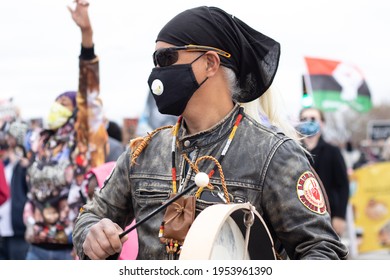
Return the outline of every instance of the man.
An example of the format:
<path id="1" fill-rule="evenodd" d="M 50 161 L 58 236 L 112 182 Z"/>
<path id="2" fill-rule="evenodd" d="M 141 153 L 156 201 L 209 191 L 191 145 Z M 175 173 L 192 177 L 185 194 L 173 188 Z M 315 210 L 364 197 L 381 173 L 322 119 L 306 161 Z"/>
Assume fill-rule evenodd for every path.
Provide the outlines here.
<path id="1" fill-rule="evenodd" d="M 173 195 L 190 190 L 187 204 L 179 204 L 179 215 L 191 212 L 191 198 L 196 197 L 196 214 L 212 203 L 237 202 L 250 202 L 264 218 L 274 238 L 278 255 L 295 259 L 346 259 L 347 251 L 332 228 L 322 192 L 315 177 L 310 171 L 310 165 L 302 148 L 296 141 L 286 136 L 273 125 L 278 123 L 269 117 L 265 125 L 254 120 L 260 118 L 260 114 L 249 116 L 239 103 L 260 104 L 258 97 L 270 98 L 270 94 L 264 94 L 271 85 L 278 66 L 280 47 L 276 41 L 254 30 L 238 19 L 215 7 L 200 7 L 184 11 L 167 23 L 157 36 L 154 58 L 155 67 L 147 81 L 160 113 L 180 116 L 175 127 L 157 129 L 142 139 L 134 140 L 126 152 L 118 159 L 116 167 L 101 190 L 94 197 L 92 203 L 85 205 L 77 219 L 73 236 L 74 244 L 81 259 L 105 259 L 120 252 L 127 237 L 119 238 L 124 229 L 134 218 L 138 221 L 148 215 Z M 139 239 L 139 250 L 138 259 L 178 259 L 180 251 L 178 233 L 166 234 L 173 218 L 166 219 L 167 210 L 158 213 L 137 227 Z M 195 173 L 208 172 L 213 189 L 214 198 L 221 195 L 221 201 L 213 202 L 194 183 Z M 220 178 L 222 171 L 227 186 L 226 190 Z M 195 162 L 206 157 L 214 160 Z M 168 237 L 174 244 L 163 243 Z M 264 114 L 270 110 L 262 108 Z M 310 191 L 316 191 L 315 197 Z"/>
<path id="2" fill-rule="evenodd" d="M 329 200 L 332 225 L 339 236 L 342 236 L 345 230 L 346 224 L 345 220 L 346 216 L 346 212 L 349 196 L 349 182 L 347 170 L 345 162 L 341 152 L 338 147 L 326 142 L 323 137 L 322 133 L 325 123 L 325 118 L 323 112 L 316 108 L 303 108 L 300 113 L 300 121 L 312 123 L 319 127 L 319 132 L 304 138 L 303 141 L 305 146 L 312 155 L 311 160 L 314 168 L 324 185 Z"/>

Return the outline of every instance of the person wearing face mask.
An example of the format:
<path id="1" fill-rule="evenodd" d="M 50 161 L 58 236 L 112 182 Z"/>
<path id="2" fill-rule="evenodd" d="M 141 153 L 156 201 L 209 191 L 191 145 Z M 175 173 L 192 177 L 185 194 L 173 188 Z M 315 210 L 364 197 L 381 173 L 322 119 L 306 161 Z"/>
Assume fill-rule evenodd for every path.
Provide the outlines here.
<path id="1" fill-rule="evenodd" d="M 158 128 L 144 137 L 133 139 L 100 190 L 94 196 L 91 203 L 84 205 L 76 221 L 72 239 L 80 259 L 112 259 L 117 257 L 128 237 L 123 231 L 135 218 L 139 244 L 137 259 L 179 259 L 185 233 L 191 225 L 191 220 L 210 205 L 249 202 L 259 211 L 271 233 L 279 259 L 347 259 L 348 251 L 332 228 L 324 193 L 299 141 L 296 132 L 281 115 L 275 115 L 277 102 L 271 108 L 273 93 L 270 88 L 277 71 L 280 53 L 280 44 L 273 39 L 253 29 L 239 19 L 216 7 L 201 6 L 183 11 L 166 24 L 157 35 L 153 60 L 155 65 L 147 81 L 160 113 L 178 116 L 177 124 Z M 171 197 L 182 198 L 162 211 L 158 208 L 167 202 Z M 254 242 L 261 243 L 259 236 L 254 238 Z M 213 186 L 205 185 L 206 180 Z M 183 223 L 177 222 L 182 217 Z"/>
<path id="2" fill-rule="evenodd" d="M 104 163 L 108 136 L 104 125 L 102 105 L 99 94 L 99 60 L 94 51 L 94 46 L 92 38 L 92 29 L 88 14 L 88 2 L 77 0 L 75 9 L 69 8 L 72 18 L 81 31 L 82 39 L 79 66 L 79 91 L 66 91 L 56 97 L 47 117 L 45 129 L 41 131 L 39 140 L 31 157 L 32 162 L 27 171 L 29 186 L 28 200 L 24 208 L 24 222 L 27 227 L 25 237 L 30 244 L 26 259 L 31 260 L 67 260 L 74 259 L 72 239 L 73 221 L 78 212 L 73 213 L 69 205 L 68 198 L 72 184 L 80 184 L 79 179 L 91 168 Z M 70 194 L 74 197 L 74 191 Z"/>
<path id="3" fill-rule="evenodd" d="M 330 210 L 332 221 L 332 225 L 339 236 L 343 236 L 346 226 L 346 214 L 349 197 L 349 182 L 347 168 L 340 149 L 336 146 L 329 143 L 324 140 L 322 132 L 325 124 L 325 118 L 323 112 L 316 108 L 303 108 L 299 115 L 301 123 L 302 122 L 300 131 L 303 135 L 307 135 L 303 139 L 304 146 L 307 148 L 311 155 L 309 158 L 313 167 L 318 174 L 324 185 L 330 204 Z"/>
<path id="4" fill-rule="evenodd" d="M 6 138 L 8 148 L 6 156 L 4 160 L 5 183 L 9 190 L 10 198 L 2 205 L 0 205 L 0 260 L 24 260 L 28 249 L 28 244 L 24 239 L 25 227 L 22 216 L 25 202 L 27 198 L 28 187 L 26 180 L 26 171 L 28 163 L 26 156 L 26 150 L 24 145 L 28 124 L 19 120 L 11 121 L 7 131 Z"/>

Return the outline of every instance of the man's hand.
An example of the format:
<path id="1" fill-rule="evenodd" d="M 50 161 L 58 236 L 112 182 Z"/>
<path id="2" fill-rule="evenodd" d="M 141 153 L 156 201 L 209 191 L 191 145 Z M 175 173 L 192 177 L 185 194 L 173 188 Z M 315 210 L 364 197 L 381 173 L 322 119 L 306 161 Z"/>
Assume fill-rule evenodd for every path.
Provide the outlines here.
<path id="1" fill-rule="evenodd" d="M 87 1 L 83 0 L 75 0 L 76 5 L 75 9 L 73 9 L 69 6 L 68 5 L 68 10 L 70 11 L 72 18 L 74 21 L 79 27 L 81 31 L 82 35 L 82 46 L 86 48 L 90 48 L 93 47 L 93 32 L 88 12 L 89 3 Z"/>
<path id="2" fill-rule="evenodd" d="M 110 256 L 121 252 L 122 248 L 122 244 L 128 239 L 127 235 L 120 239 L 119 234 L 123 232 L 122 228 L 117 224 L 106 218 L 104 218 L 95 225 L 91 227 L 83 244 L 83 251 L 90 259 L 95 260 L 102 260 L 106 259 Z"/>
<path id="3" fill-rule="evenodd" d="M 76 6 L 74 10 L 69 6 L 68 5 L 68 9 L 70 12 L 72 17 L 75 22 L 80 28 L 82 31 L 85 30 L 91 29 L 91 25 L 88 14 L 88 8 L 89 4 L 87 1 L 81 0 L 75 0 Z"/>

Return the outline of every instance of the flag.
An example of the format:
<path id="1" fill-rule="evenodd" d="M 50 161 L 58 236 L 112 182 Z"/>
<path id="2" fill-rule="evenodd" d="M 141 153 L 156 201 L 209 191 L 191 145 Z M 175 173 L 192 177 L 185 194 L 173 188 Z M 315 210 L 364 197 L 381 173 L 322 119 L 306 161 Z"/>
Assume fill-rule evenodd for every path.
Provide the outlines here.
<path id="1" fill-rule="evenodd" d="M 324 111 L 336 111 L 345 104 L 359 112 L 368 112 L 372 107 L 370 91 L 362 73 L 356 66 L 346 62 L 324 59 L 308 57 L 305 57 L 305 61 L 308 69 L 308 74 L 304 76 L 304 83 L 308 91 L 312 96 L 314 105 Z"/>

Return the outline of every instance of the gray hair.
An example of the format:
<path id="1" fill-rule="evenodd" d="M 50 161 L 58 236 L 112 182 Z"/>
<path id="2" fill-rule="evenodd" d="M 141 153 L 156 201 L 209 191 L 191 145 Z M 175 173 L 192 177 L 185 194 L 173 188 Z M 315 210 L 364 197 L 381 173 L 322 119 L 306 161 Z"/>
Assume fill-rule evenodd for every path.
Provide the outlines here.
<path id="1" fill-rule="evenodd" d="M 263 95 L 256 99 L 250 102 L 245 103 L 241 103 L 241 106 L 244 107 L 245 112 L 251 117 L 258 122 L 264 124 L 264 116 L 267 118 L 270 124 L 275 126 L 288 136 L 294 140 L 299 143 L 299 139 L 297 131 L 289 121 L 282 116 L 281 111 L 281 103 L 277 101 L 278 93 L 274 88 L 269 88 Z M 239 95 L 241 91 L 234 71 L 226 67 L 222 67 L 224 72 L 225 77 L 228 83 L 228 87 L 230 91 L 232 98 L 235 99 L 234 97 Z"/>

